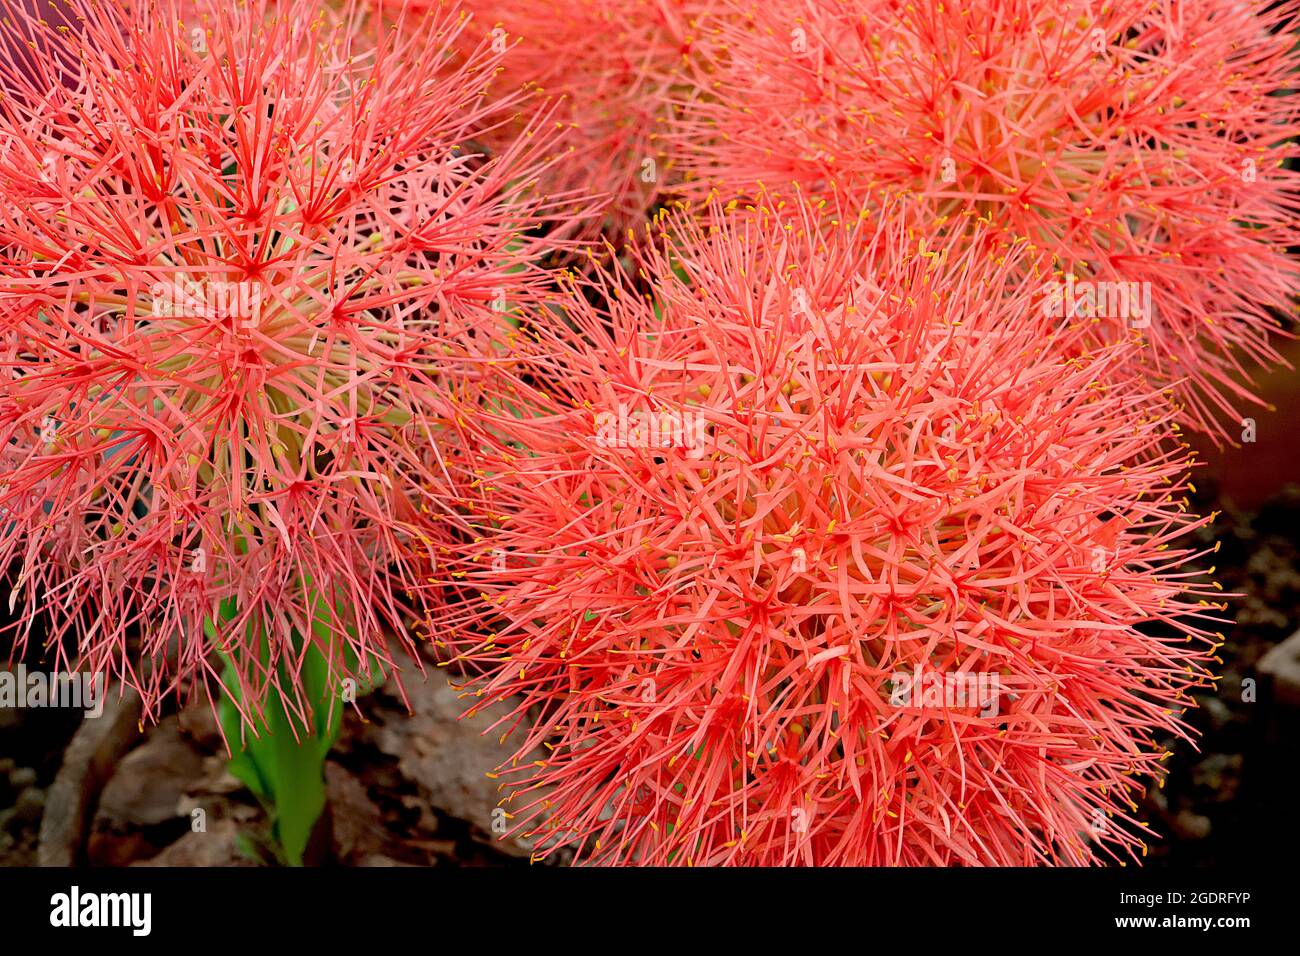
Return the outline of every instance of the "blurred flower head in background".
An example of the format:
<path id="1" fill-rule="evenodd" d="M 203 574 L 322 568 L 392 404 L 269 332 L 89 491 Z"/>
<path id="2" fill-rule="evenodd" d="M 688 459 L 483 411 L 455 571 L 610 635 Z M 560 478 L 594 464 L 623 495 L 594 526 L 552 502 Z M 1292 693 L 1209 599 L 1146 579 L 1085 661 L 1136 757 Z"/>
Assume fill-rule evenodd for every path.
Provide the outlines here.
<path id="1" fill-rule="evenodd" d="M 1288 329 L 1298 272 L 1288 249 L 1300 245 L 1300 185 L 1295 168 L 1300 107 L 1289 93 L 1300 58 L 1295 44 L 1296 4 L 1201 0 L 1048 3 L 1043 0 L 968 0 L 964 2 L 811 0 L 776 5 L 734 1 L 716 21 L 707 83 L 675 117 L 671 138 L 694 197 L 715 190 L 725 198 L 792 189 L 875 208 L 890 197 L 913 196 L 927 205 L 932 229 L 970 228 L 966 211 L 1046 259 L 1059 282 L 1132 283 L 1146 291 L 1152 311 L 1096 310 L 1093 341 L 1143 340 L 1132 361 L 1152 383 L 1175 388 L 1183 421 L 1222 440 L 1239 431 L 1236 420 L 1255 402 L 1248 382 L 1254 368 L 1281 361 L 1269 335 Z"/>
<path id="2" fill-rule="evenodd" d="M 603 199 L 602 213 L 586 223 L 589 235 L 604 230 L 615 235 L 642 221 L 659 197 L 676 182 L 675 160 L 658 136 L 667 127 L 676 101 L 689 98 L 681 92 L 699 81 L 696 46 L 718 4 L 716 0 L 513 0 L 465 0 L 463 6 L 474 18 L 465 35 L 472 44 L 483 38 L 502 55 L 495 91 L 533 91 L 554 104 L 553 121 L 560 127 L 569 152 L 549 173 L 547 180 L 553 190 L 591 192 Z M 403 11 L 409 8 L 402 0 L 374 0 L 383 11 Z M 500 142 L 517 133 L 517 125 L 506 125 L 494 141 Z M 439 0 L 420 0 L 423 6 L 436 7 Z"/>

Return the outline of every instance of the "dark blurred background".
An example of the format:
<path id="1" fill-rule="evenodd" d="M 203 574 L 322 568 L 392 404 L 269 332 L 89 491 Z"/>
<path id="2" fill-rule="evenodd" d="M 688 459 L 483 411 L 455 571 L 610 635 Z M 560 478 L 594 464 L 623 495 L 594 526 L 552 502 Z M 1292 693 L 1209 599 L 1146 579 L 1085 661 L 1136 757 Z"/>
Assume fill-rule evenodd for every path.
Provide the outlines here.
<path id="1" fill-rule="evenodd" d="M 1293 367 L 1258 377 L 1259 395 L 1275 409 L 1254 412 L 1255 442 L 1220 448 L 1194 436 L 1187 436 L 1204 464 L 1196 470 L 1194 504 L 1199 513 L 1220 512 L 1214 522 L 1198 534 L 1205 546 L 1220 542 L 1220 551 L 1210 558 L 1224 593 L 1241 595 L 1230 599 L 1219 673 L 1218 691 L 1198 693 L 1199 708 L 1186 717 L 1202 734 L 1195 745 L 1171 740 L 1170 776 L 1163 789 L 1152 789 L 1141 807 L 1144 818 L 1161 838 L 1151 844 L 1148 866 L 1246 865 L 1285 857 L 1300 848 L 1300 826 L 1296 796 L 1300 778 L 1300 560 L 1300 370 L 1300 342 L 1288 342 L 1280 349 Z"/>

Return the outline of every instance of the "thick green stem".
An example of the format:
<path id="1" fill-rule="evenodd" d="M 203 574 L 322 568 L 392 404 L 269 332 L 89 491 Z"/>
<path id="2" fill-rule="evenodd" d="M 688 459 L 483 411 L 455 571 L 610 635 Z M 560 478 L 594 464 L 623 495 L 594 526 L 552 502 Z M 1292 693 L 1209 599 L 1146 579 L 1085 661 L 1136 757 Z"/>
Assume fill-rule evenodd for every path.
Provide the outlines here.
<path id="1" fill-rule="evenodd" d="M 293 716 L 279 692 L 271 690 L 251 726 L 240 713 L 241 695 L 234 664 L 227 659 L 223 683 L 226 692 L 218 707 L 222 726 L 232 753 L 228 769 L 260 799 L 270 818 L 277 854 L 290 866 L 301 866 L 314 829 L 326 805 L 324 762 L 338 735 L 342 720 L 342 702 L 331 691 L 327 661 L 313 642 L 307 645 L 301 674 L 289 674 L 282 663 L 278 665 L 279 685 L 284 688 L 299 687 L 303 702 L 311 709 L 309 721 Z M 264 663 L 267 649 L 263 635 L 257 635 Z M 234 618 L 234 607 L 222 607 L 222 618 Z"/>

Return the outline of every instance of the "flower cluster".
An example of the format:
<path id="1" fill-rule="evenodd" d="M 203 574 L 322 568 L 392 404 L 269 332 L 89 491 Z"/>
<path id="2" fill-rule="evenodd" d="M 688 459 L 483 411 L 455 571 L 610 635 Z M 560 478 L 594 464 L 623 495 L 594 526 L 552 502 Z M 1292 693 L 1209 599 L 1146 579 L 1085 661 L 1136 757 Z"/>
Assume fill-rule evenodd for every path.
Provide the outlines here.
<path id="1" fill-rule="evenodd" d="M 0 577 L 9 587 L 5 650 L 20 655 L 44 632 L 47 658 L 135 685 L 155 718 L 166 694 L 204 691 L 233 702 L 248 725 L 297 729 L 341 680 L 387 669 L 416 621 L 474 712 L 493 706 L 515 756 L 499 769 L 504 819 L 544 857 L 633 865 L 1091 864 L 1141 859 L 1148 830 L 1136 805 L 1208 684 L 1224 603 L 1202 574 L 1183 425 L 1224 440 L 1253 399 L 1251 375 L 1278 359 L 1297 274 L 1300 0 L 1065 0 L 796 0 L 778 5 L 729 0 L 0 0 Z M 325 800 L 326 726 L 304 760 L 288 746 L 241 753 L 281 784 L 269 801 L 288 860 L 301 860 Z"/>
<path id="2" fill-rule="evenodd" d="M 1082 351 L 1083 323 L 1065 344 L 1042 317 L 1033 284 L 1014 282 L 1021 262 L 990 233 L 929 248 L 895 210 L 883 226 L 826 224 L 810 209 L 666 218 L 629 275 L 576 284 L 563 303 L 566 321 L 521 328 L 499 370 L 460 396 L 475 409 L 480 518 L 474 541 L 443 572 L 459 596 L 432 627 L 455 664 L 479 675 L 465 686 L 479 706 L 512 701 L 505 727 L 537 715 L 518 747 L 520 758 L 545 744 L 546 758 L 503 767 L 514 826 L 537 840 L 539 855 L 570 845 L 589 862 L 651 864 L 1072 864 L 1137 855 L 1134 776 L 1160 773 L 1160 735 L 1188 733 L 1175 712 L 1207 678 L 1212 607 L 1183 570 L 1179 536 L 1200 522 L 1183 514 L 1186 452 L 1165 440 L 1171 412 L 1140 382 L 1121 376 L 1131 344 Z M 600 418 L 620 408 L 701 421 L 698 444 L 609 441 Z"/>
<path id="3" fill-rule="evenodd" d="M 438 448 L 449 423 L 442 393 L 462 338 L 536 292 L 535 228 L 563 211 L 535 188 L 548 163 L 546 137 L 526 137 L 490 158 L 473 144 L 502 107 L 481 92 L 500 59 L 485 43 L 470 58 L 452 58 L 465 22 L 448 14 L 365 47 L 314 2 L 177 4 L 174 0 L 130 0 L 118 6 L 78 0 L 63 25 L 5 6 L 27 42 L 1 67 L 9 93 L 0 104 L 0 466 L 0 561 L 24 610 L 16 626 L 20 644 L 37 619 L 48 619 L 57 654 L 72 654 L 139 687 L 151 703 L 189 679 L 207 682 L 222 657 L 237 664 L 244 699 L 258 701 L 287 655 L 291 670 L 302 663 L 293 635 L 313 635 L 333 668 L 386 657 L 384 632 L 403 629 L 402 592 L 426 557 L 415 517 L 455 493 Z M 413 59 L 447 67 L 411 72 Z"/>

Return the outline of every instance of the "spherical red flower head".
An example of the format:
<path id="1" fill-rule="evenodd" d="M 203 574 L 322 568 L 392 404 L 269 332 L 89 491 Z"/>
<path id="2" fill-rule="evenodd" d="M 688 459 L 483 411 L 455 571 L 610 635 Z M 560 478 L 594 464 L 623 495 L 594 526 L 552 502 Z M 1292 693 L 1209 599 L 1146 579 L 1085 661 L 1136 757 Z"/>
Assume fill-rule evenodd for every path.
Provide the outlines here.
<path id="1" fill-rule="evenodd" d="M 4 3 L 35 57 L 77 65 L 67 86 L 30 81 L 0 103 L 0 509 L 0 560 L 25 608 L 15 639 L 22 645 L 35 618 L 48 614 L 56 639 L 70 633 L 87 663 L 138 685 L 150 702 L 188 678 L 206 681 L 221 655 L 242 667 L 243 699 L 257 701 L 282 660 L 292 671 L 302 659 L 293 635 L 312 634 L 340 678 L 349 662 L 386 659 L 382 631 L 400 627 L 402 592 L 417 566 L 415 517 L 456 492 L 438 451 L 447 409 L 442 393 L 461 337 L 532 293 L 538 240 L 524 234 L 558 212 L 532 188 L 546 163 L 541 135 L 487 159 L 474 145 L 475 134 L 498 107 L 481 93 L 498 57 L 488 49 L 443 70 L 461 25 L 446 17 L 361 51 L 309 1 L 201 5 L 201 30 L 183 24 L 180 6 L 160 0 L 105 4 L 78 2 L 81 31 L 50 28 Z"/>
<path id="2" fill-rule="evenodd" d="M 1002 290 L 1020 263 L 995 242 L 928 244 L 900 227 L 826 227 L 810 212 L 761 213 L 741 219 L 714 218 L 710 231 L 670 219 L 671 238 L 642 251 L 636 275 L 577 290 L 564 304 L 567 319 L 520 332 L 513 351 L 466 401 L 477 407 L 480 530 L 460 563 L 443 571 L 464 598 L 434 623 L 480 706 L 518 695 L 504 729 L 538 716 L 503 773 L 512 826 L 535 837 L 539 855 L 571 845 L 586 862 L 621 864 L 1078 864 L 1138 854 L 1137 778 L 1160 774 L 1161 737 L 1189 733 L 1178 715 L 1207 675 L 1209 605 L 1186 579 L 1178 536 L 1200 522 L 1183 514 L 1184 452 L 1165 439 L 1169 414 L 1142 385 L 1110 383 L 1126 345 L 1065 358 L 1029 289 Z"/>
<path id="3" fill-rule="evenodd" d="M 603 224 L 615 233 L 640 220 L 675 176 L 672 158 L 657 138 L 683 88 L 694 83 L 693 48 L 715 0 L 541 0 L 523 3 L 512 0 L 466 0 L 461 6 L 475 18 L 467 33 L 476 41 L 481 36 L 504 55 L 497 89 L 533 89 L 559 101 L 553 120 L 562 126 L 570 151 L 548 181 L 552 191 L 599 195 L 605 215 L 592 218 L 593 227 Z M 410 6 L 403 0 L 376 0 L 381 7 L 393 12 Z M 512 136 L 514 129 L 507 124 L 501 133 Z"/>
<path id="4" fill-rule="evenodd" d="M 1300 189 L 1293 163 L 1300 124 L 1300 97 L 1294 96 L 1296 3 L 1251 4 L 1225 0 L 1129 0 L 1099 5 L 996 0 L 849 3 L 842 0 L 799 0 L 793 5 L 748 5 L 748 21 L 721 20 L 730 54 L 719 64 L 709 100 L 681 113 L 675 136 L 681 161 L 696 177 L 695 192 L 747 193 L 759 182 L 867 204 L 884 195 L 912 194 L 926 200 L 936 225 L 968 222 L 952 215 L 969 209 L 1052 258 L 1063 282 L 1103 283 L 1134 292 L 1133 306 L 1079 301 L 1075 312 L 1096 321 L 1099 340 L 1138 335 L 1150 344 L 1138 359 L 1152 382 L 1177 384 L 1185 420 L 1223 439 L 1242 406 L 1255 403 L 1246 385 L 1252 366 L 1281 360 L 1268 339 L 1279 327 L 1277 312 L 1290 313 L 1297 270 L 1286 249 L 1300 243 Z"/>

